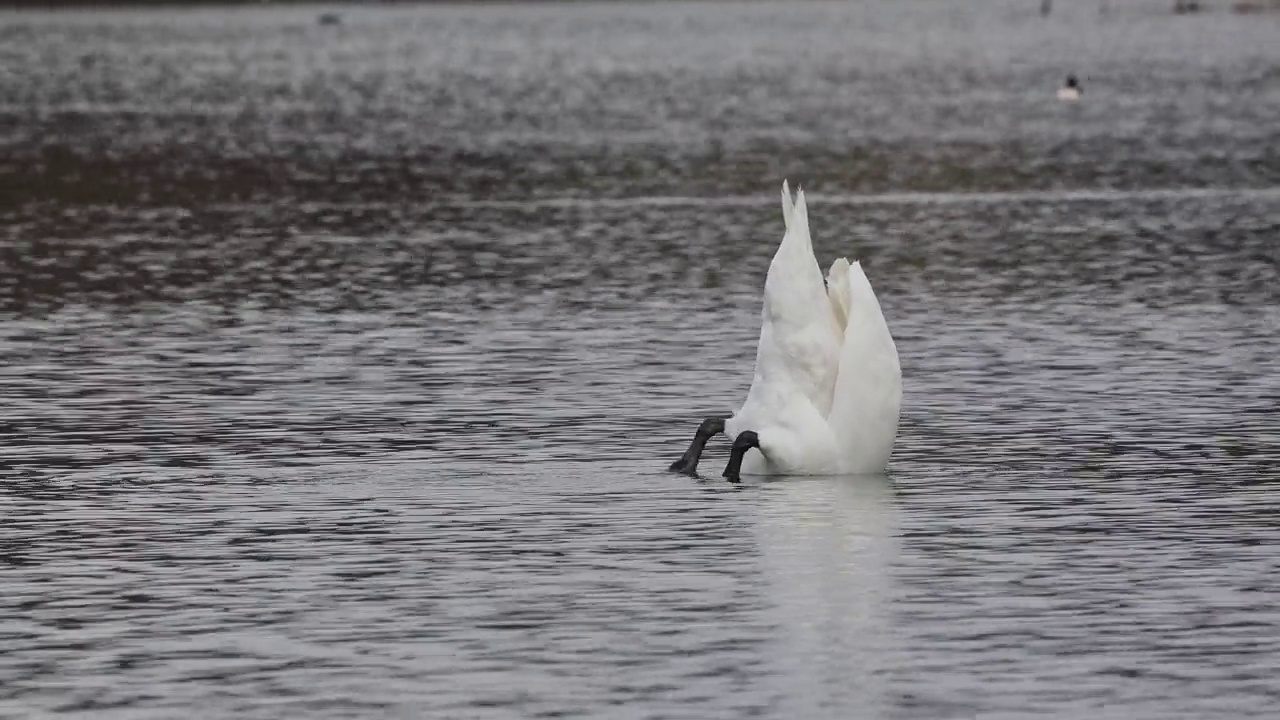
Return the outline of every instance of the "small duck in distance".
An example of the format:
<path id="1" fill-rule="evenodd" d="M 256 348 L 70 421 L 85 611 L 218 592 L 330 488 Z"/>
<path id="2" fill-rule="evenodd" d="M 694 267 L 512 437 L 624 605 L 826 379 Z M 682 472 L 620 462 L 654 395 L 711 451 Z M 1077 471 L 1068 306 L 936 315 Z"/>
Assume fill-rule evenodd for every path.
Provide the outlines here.
<path id="1" fill-rule="evenodd" d="M 1083 89 L 1074 75 L 1068 75 L 1064 85 L 1058 89 L 1057 96 L 1059 100 L 1068 101 L 1076 101 L 1080 99 L 1083 93 Z"/>

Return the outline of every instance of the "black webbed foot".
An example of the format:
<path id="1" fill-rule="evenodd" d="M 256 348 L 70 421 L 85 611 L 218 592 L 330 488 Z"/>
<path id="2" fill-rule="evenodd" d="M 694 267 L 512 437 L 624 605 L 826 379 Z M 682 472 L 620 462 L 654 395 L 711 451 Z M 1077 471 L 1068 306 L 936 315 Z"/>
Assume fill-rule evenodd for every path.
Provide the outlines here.
<path id="1" fill-rule="evenodd" d="M 683 473 L 691 476 L 695 475 L 702 451 L 710 438 L 724 431 L 724 424 L 729 416 L 717 416 L 704 419 L 700 425 L 689 447 L 681 457 L 669 466 L 669 471 Z"/>
<path id="2" fill-rule="evenodd" d="M 729 482 L 736 483 L 740 482 L 740 469 L 742 461 L 747 451 L 753 448 L 759 448 L 759 439 L 756 432 L 747 430 L 738 434 L 733 444 L 730 458 L 723 475 Z"/>

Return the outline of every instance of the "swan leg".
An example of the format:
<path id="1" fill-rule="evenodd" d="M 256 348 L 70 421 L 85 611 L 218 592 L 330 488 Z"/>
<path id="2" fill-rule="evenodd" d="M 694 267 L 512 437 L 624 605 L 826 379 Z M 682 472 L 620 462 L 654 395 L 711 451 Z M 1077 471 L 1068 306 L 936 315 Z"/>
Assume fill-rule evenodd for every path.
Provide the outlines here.
<path id="1" fill-rule="evenodd" d="M 724 431 L 725 421 L 730 416 L 716 416 L 704 419 L 700 425 L 689 447 L 681 457 L 670 465 L 669 471 L 682 473 L 692 476 L 696 475 L 696 471 L 702 451 L 710 438 Z"/>
<path id="2" fill-rule="evenodd" d="M 730 458 L 723 475 L 729 482 L 740 483 L 740 468 L 745 455 L 751 448 L 759 448 L 759 439 L 756 431 L 740 431 L 733 444 Z"/>

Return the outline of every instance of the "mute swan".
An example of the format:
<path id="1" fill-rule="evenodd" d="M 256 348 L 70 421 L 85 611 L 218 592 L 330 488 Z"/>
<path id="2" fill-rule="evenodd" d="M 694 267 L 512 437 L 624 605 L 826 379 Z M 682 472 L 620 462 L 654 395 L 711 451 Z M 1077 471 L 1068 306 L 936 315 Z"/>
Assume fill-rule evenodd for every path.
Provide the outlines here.
<path id="1" fill-rule="evenodd" d="M 1068 75 L 1064 86 L 1058 89 L 1057 95 L 1060 100 L 1069 101 L 1075 101 L 1080 99 L 1084 91 L 1074 75 Z"/>
<path id="2" fill-rule="evenodd" d="M 803 190 L 799 191 L 794 201 L 784 180 L 782 198 L 785 234 L 767 272 L 754 377 L 744 405 L 734 415 L 705 418 L 685 454 L 670 466 L 670 470 L 694 475 L 706 441 L 722 431 L 734 441 L 724 476 L 736 482 L 740 473 L 762 475 L 809 475 L 875 473 L 884 470 L 896 436 L 901 398 L 901 374 L 896 348 L 870 284 L 859 263 L 840 258 L 832 264 L 825 281 L 813 253 Z"/>

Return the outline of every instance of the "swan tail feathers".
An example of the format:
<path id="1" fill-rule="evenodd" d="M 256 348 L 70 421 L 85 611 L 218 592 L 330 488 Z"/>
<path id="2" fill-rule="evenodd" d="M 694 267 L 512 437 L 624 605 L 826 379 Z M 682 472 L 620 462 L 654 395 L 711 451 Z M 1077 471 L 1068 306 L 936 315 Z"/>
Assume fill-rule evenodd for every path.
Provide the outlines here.
<path id="1" fill-rule="evenodd" d="M 785 228 L 789 231 L 791 227 L 791 218 L 793 213 L 794 207 L 789 188 L 788 182 L 784 179 L 782 186 L 782 204 Z"/>
<path id="2" fill-rule="evenodd" d="M 798 189 L 792 215 L 791 227 L 801 244 L 808 252 L 809 257 L 813 258 L 812 243 L 809 229 L 809 225 L 803 189 Z"/>
<path id="3" fill-rule="evenodd" d="M 822 270 L 814 256 L 804 191 L 799 189 L 790 208 L 790 219 L 785 235 L 772 260 L 766 277 L 762 318 L 762 328 L 757 354 L 757 373 L 783 379 L 778 381 L 794 388 L 825 418 L 830 409 L 840 352 L 842 333 L 833 313 L 824 309 L 831 306 Z M 784 188 L 784 212 L 788 200 Z"/>
<path id="4" fill-rule="evenodd" d="M 826 295 L 822 271 L 814 257 L 803 190 L 798 190 L 793 203 L 788 193 L 788 186 L 783 184 L 783 209 L 787 219 L 787 227 L 781 243 L 772 260 L 766 277 L 765 298 L 766 313 L 789 317 L 786 328 L 804 326 L 812 316 L 813 308 L 823 306 Z"/>

